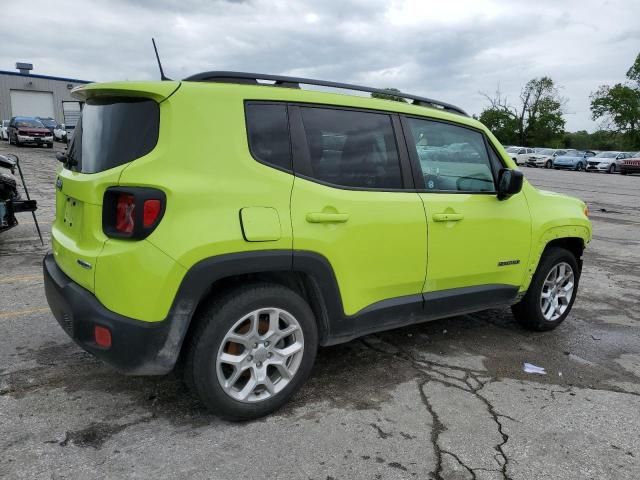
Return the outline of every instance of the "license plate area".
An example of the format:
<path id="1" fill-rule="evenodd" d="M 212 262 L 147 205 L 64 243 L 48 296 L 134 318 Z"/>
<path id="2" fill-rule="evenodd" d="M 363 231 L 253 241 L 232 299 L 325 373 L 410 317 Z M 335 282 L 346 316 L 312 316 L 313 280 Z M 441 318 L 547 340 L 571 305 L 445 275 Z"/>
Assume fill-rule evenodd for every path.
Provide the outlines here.
<path id="1" fill-rule="evenodd" d="M 71 197 L 66 197 L 65 205 L 64 207 L 63 224 L 69 229 L 79 229 L 81 221 L 82 206 L 82 202 L 78 201 L 78 200 Z"/>

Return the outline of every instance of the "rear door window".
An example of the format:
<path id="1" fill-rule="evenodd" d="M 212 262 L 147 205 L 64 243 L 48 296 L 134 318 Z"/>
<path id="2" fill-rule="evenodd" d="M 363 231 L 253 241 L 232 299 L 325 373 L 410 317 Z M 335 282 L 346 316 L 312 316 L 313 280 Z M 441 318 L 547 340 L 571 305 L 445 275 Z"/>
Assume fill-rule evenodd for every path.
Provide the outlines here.
<path id="1" fill-rule="evenodd" d="M 248 103 L 245 107 L 249 148 L 254 158 L 260 162 L 291 171 L 291 153 L 287 109 L 286 104 L 272 104 Z"/>
<path id="2" fill-rule="evenodd" d="M 151 152 L 158 142 L 160 116 L 158 103 L 151 99 L 130 97 L 100 97 L 87 100 L 85 104 L 79 121 L 76 126 L 71 144 L 67 154 L 75 164 L 74 169 L 84 173 L 97 173 L 130 162 Z"/>
<path id="3" fill-rule="evenodd" d="M 385 114 L 348 110 L 314 107 L 301 107 L 301 112 L 310 158 L 311 176 L 321 181 L 340 186 L 373 189 L 399 189 L 403 186 L 398 152 L 390 115 Z"/>

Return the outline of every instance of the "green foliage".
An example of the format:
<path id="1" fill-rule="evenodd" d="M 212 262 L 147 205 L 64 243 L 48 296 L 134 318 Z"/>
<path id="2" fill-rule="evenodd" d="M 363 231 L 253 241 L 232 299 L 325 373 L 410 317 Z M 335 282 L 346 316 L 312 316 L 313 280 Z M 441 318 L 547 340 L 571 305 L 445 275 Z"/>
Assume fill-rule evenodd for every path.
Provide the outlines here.
<path id="1" fill-rule="evenodd" d="M 371 97 L 374 98 L 383 99 L 401 102 L 403 103 L 407 103 L 406 99 L 393 94 L 396 93 L 400 93 L 400 90 L 393 88 L 385 88 L 384 91 L 390 93 L 371 93 Z"/>
<path id="2" fill-rule="evenodd" d="M 640 148 L 640 53 L 634 63 L 627 72 L 627 82 L 615 84 L 614 86 L 603 85 L 590 95 L 592 120 L 603 120 L 603 126 L 617 136 L 619 144 L 624 145 L 628 148 L 633 149 Z"/>
<path id="3" fill-rule="evenodd" d="M 523 88 L 520 95 L 520 103 L 516 106 L 511 106 L 498 90 L 493 98 L 485 95 L 491 104 L 481 113 L 480 119 L 497 137 L 503 144 L 516 144 L 524 146 L 530 146 L 547 145 L 553 143 L 561 143 L 565 124 L 563 116 L 563 106 L 566 100 L 559 95 L 559 90 L 551 78 L 546 76 L 530 80 Z"/>
<path id="4" fill-rule="evenodd" d="M 488 108 L 483 110 L 478 119 L 482 123 L 490 129 L 495 136 L 499 139 L 501 143 L 506 145 L 515 144 L 519 142 L 517 131 L 518 125 L 517 121 L 511 113 L 503 109 L 497 108 Z"/>

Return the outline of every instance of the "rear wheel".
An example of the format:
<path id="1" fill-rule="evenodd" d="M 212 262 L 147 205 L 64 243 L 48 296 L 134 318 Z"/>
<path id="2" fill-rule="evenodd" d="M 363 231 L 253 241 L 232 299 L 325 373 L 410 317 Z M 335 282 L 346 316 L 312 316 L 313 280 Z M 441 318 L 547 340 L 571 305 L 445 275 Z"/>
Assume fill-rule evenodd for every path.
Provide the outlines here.
<path id="1" fill-rule="evenodd" d="M 544 255 L 541 260 L 527 292 L 521 301 L 512 307 L 512 311 L 517 321 L 525 328 L 536 331 L 546 331 L 554 329 L 563 322 L 570 312 L 577 293 L 580 271 L 577 260 L 573 254 L 565 249 L 557 247 L 551 247 Z"/>
<path id="2" fill-rule="evenodd" d="M 576 170 L 578 171 L 582 171 L 584 170 L 584 166 L 582 162 L 578 162 L 577 167 L 576 165 Z"/>
<path id="3" fill-rule="evenodd" d="M 616 173 L 617 169 L 616 165 L 615 164 L 611 164 L 607 171 L 610 174 Z"/>
<path id="4" fill-rule="evenodd" d="M 221 417 L 233 420 L 248 420 L 266 415 L 280 408 L 301 387 L 311 371 L 315 358 L 317 346 L 317 329 L 313 313 L 304 299 L 290 289 L 278 285 L 256 284 L 231 291 L 226 295 L 213 300 L 206 305 L 196 319 L 199 323 L 188 347 L 184 374 L 186 382 L 208 408 Z"/>

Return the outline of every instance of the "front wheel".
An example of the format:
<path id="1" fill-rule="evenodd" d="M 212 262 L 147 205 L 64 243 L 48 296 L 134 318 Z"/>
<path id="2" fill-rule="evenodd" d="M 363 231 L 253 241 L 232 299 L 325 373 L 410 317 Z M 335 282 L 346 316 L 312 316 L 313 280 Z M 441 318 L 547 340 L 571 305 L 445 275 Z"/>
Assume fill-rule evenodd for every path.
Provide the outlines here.
<path id="1" fill-rule="evenodd" d="M 545 163 L 545 168 L 550 169 L 552 168 L 552 162 L 553 161 L 549 160 Z"/>
<path id="2" fill-rule="evenodd" d="M 583 163 L 579 162 L 576 167 L 577 172 L 578 171 L 582 171 L 584 170 L 584 166 Z"/>
<path id="3" fill-rule="evenodd" d="M 577 260 L 573 254 L 564 248 L 553 247 L 546 251 L 541 260 L 527 292 L 520 302 L 512 307 L 512 311 L 517 321 L 525 328 L 536 331 L 546 331 L 554 329 L 563 322 L 568 315 L 576 297 L 580 272 Z"/>
<path id="4" fill-rule="evenodd" d="M 269 414 L 281 407 L 306 381 L 315 360 L 318 340 L 317 327 L 313 313 L 305 300 L 292 290 L 276 284 L 256 284 L 231 291 L 227 295 L 212 300 L 201 311 L 196 319 L 198 327 L 189 342 L 184 373 L 186 382 L 212 412 L 229 420 L 249 420 Z"/>
<path id="5" fill-rule="evenodd" d="M 616 173 L 616 166 L 615 164 L 611 164 L 607 171 L 610 174 Z"/>

